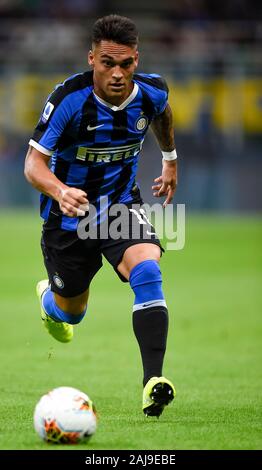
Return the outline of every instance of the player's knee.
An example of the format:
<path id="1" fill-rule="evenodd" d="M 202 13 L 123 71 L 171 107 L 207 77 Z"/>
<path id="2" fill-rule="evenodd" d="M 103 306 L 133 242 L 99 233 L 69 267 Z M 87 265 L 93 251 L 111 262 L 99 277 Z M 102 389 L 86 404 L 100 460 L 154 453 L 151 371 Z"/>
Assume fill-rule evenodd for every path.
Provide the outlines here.
<path id="1" fill-rule="evenodd" d="M 130 279 L 129 279 L 131 287 L 133 288 L 140 285 L 157 282 L 162 282 L 162 276 L 160 268 L 158 262 L 155 260 L 146 260 L 136 265 L 132 270 L 130 274 Z"/>
<path id="2" fill-rule="evenodd" d="M 131 272 L 129 281 L 132 288 L 135 294 L 135 309 L 142 308 L 146 308 L 149 306 L 153 306 L 166 305 L 164 301 L 164 296 L 162 290 L 162 275 L 157 261 L 153 260 L 147 260 L 140 263 L 133 268 Z"/>

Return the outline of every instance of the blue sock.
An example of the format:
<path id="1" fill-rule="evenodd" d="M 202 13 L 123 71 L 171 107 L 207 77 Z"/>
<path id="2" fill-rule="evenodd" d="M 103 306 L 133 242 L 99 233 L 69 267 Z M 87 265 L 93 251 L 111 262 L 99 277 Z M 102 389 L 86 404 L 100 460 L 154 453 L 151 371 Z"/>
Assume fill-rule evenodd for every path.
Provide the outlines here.
<path id="1" fill-rule="evenodd" d="M 154 307 L 161 306 L 166 307 L 166 304 L 162 290 L 162 277 L 160 269 L 157 261 L 153 260 L 147 260 L 140 263 L 133 268 L 130 274 L 129 282 L 135 294 L 135 298 L 133 310 L 134 311 L 142 309 L 149 307 Z"/>
<path id="2" fill-rule="evenodd" d="M 81 314 L 77 315 L 72 314 L 65 312 L 61 309 L 58 306 L 55 301 L 54 294 L 50 289 L 49 287 L 45 292 L 42 297 L 42 305 L 47 315 L 48 315 L 54 320 L 58 322 L 65 322 L 71 324 L 79 324 L 85 315 L 86 311 L 85 309 Z"/>

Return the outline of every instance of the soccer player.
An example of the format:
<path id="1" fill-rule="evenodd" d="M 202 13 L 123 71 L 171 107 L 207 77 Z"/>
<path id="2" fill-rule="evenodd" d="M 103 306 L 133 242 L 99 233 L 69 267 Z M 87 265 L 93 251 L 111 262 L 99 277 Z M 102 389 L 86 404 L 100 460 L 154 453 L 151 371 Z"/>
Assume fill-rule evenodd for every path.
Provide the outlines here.
<path id="1" fill-rule="evenodd" d="M 171 201 L 176 188 L 177 169 L 171 109 L 167 102 L 168 90 L 165 82 L 159 75 L 135 73 L 138 62 L 138 33 L 135 25 L 130 19 L 116 15 L 110 15 L 96 20 L 92 34 L 92 48 L 87 59 L 92 70 L 72 76 L 57 86 L 49 96 L 30 142 L 25 164 L 25 177 L 41 193 L 41 215 L 44 220 L 41 244 L 45 264 L 49 280 L 40 281 L 37 285 L 37 294 L 40 300 L 42 320 L 49 333 L 60 342 L 69 342 L 73 335 L 73 326 L 82 320 L 86 312 L 90 282 L 102 265 L 102 254 L 109 261 L 122 281 L 129 283 L 135 295 L 133 310 L 133 328 L 140 348 L 144 372 L 142 406 L 144 413 L 149 416 L 159 416 L 175 395 L 175 389 L 171 381 L 162 376 L 162 371 L 168 327 L 168 312 L 162 288 L 162 280 L 159 264 L 162 248 L 153 228 L 149 223 L 142 210 L 132 209 L 132 204 L 143 204 L 136 178 L 136 173 L 139 154 L 147 130 L 151 125 L 162 152 L 162 175 L 156 178 L 152 187 L 155 197 L 166 196 L 164 206 Z M 101 209 L 101 200 L 106 198 L 108 210 L 115 204 L 123 205 L 128 209 L 128 226 L 148 224 L 147 236 L 114 238 L 109 232 L 108 237 L 93 239 L 79 237 L 77 229 L 91 204 L 98 210 L 97 225 L 103 224 L 104 213 Z"/>

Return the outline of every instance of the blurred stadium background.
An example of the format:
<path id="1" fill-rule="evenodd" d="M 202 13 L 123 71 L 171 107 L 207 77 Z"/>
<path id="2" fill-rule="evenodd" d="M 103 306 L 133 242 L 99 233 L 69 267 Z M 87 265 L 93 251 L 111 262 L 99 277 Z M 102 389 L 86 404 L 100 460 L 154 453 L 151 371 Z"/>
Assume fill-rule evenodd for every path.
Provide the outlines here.
<path id="1" fill-rule="evenodd" d="M 55 386 L 72 385 L 88 392 L 97 405 L 100 416 L 99 428 L 89 447 L 93 449 L 261 449 L 261 360 L 261 228 L 262 188 L 260 175 L 262 168 L 262 20 L 255 1 L 245 0 L 0 0 L 0 199 L 1 219 L 0 250 L 0 310 L 1 314 L 0 369 L 0 449 L 46 449 L 32 430 L 32 415 L 35 404 L 43 393 Z M 174 203 L 186 203 L 187 219 L 185 250 L 167 253 L 161 261 L 166 297 L 170 312 L 170 324 L 165 374 L 175 381 L 178 393 L 177 400 L 158 422 L 146 421 L 141 412 L 141 376 L 140 359 L 131 324 L 132 291 L 121 285 L 107 263 L 94 280 L 87 318 L 76 331 L 76 339 L 66 347 L 53 341 L 41 327 L 34 290 L 36 282 L 45 276 L 39 245 L 41 221 L 37 214 L 39 196 L 23 178 L 23 168 L 28 142 L 45 100 L 55 84 L 68 76 L 85 70 L 90 31 L 93 23 L 98 17 L 110 13 L 124 14 L 134 19 L 140 31 L 140 71 L 160 73 L 167 78 L 174 115 L 179 162 L 179 186 Z M 160 174 L 161 156 L 153 137 L 149 135 L 146 140 L 139 170 L 139 179 L 145 201 L 152 202 L 151 180 Z"/>
<path id="2" fill-rule="evenodd" d="M 262 56 L 261 52 L 262 32 L 262 21 L 254 2 L 246 0 L 237 0 L 213 2 L 205 0 L 153 0 L 149 1 L 131 0 L 45 0 L 0 0 L 1 25 L 0 30 L 0 105 L 2 110 L 0 120 L 0 206 L 29 206 L 38 204 L 38 196 L 21 177 L 28 140 L 37 121 L 45 99 L 55 84 L 68 76 L 86 69 L 86 56 L 90 44 L 89 35 L 93 23 L 98 16 L 113 12 L 129 16 L 135 20 L 140 32 L 140 71 L 161 73 L 167 80 L 170 90 L 170 100 L 174 113 L 177 145 L 180 162 L 180 183 L 175 202 L 185 203 L 188 210 L 237 211 L 259 211 L 262 207 L 262 187 L 259 176 L 262 169 Z M 151 181 L 159 172 L 159 153 L 151 135 L 145 143 L 143 158 L 140 167 L 140 179 L 145 200 L 151 202 Z"/>

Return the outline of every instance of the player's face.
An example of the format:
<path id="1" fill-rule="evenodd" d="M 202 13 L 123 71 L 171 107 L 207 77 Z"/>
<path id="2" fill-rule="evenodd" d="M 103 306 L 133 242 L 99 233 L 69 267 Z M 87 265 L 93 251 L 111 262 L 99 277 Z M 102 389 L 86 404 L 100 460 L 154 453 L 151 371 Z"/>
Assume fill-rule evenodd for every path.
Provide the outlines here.
<path id="1" fill-rule="evenodd" d="M 115 43 L 111 41 L 102 41 L 97 45 L 93 45 L 93 49 L 89 53 L 88 60 L 94 71 L 94 88 L 96 93 L 104 100 L 116 105 L 121 104 L 129 95 L 133 89 L 132 76 L 138 64 L 138 52 L 136 46 L 132 47 Z"/>

